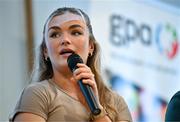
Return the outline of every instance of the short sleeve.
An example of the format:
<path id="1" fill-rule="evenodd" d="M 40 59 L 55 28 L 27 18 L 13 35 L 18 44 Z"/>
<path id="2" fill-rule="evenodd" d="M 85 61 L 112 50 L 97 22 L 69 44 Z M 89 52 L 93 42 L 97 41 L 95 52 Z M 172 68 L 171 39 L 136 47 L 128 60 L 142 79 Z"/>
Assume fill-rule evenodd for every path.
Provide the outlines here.
<path id="1" fill-rule="evenodd" d="M 115 106 L 116 106 L 118 111 L 117 112 L 117 116 L 116 121 L 127 121 L 132 122 L 132 118 L 130 112 L 126 103 L 122 97 L 118 95 L 115 97 Z"/>
<path id="2" fill-rule="evenodd" d="M 46 120 L 47 120 L 48 106 L 47 95 L 45 90 L 42 86 L 40 87 L 35 85 L 31 85 L 29 86 L 23 90 L 23 91 L 20 97 L 19 101 L 18 101 L 14 111 L 10 116 L 9 120 L 12 121 L 13 121 L 13 120 L 17 114 L 22 112 L 26 112 L 38 115 L 42 117 Z"/>

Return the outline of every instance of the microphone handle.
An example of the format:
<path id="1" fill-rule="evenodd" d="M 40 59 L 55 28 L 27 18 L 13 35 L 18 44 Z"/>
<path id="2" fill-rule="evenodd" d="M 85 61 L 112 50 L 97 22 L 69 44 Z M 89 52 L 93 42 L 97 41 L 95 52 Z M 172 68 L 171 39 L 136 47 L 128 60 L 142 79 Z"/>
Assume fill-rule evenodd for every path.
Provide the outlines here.
<path id="1" fill-rule="evenodd" d="M 97 103 L 97 101 L 93 91 L 91 87 L 87 84 L 82 83 L 82 80 L 79 80 L 78 83 L 83 94 L 87 102 L 92 114 L 95 115 L 101 114 L 100 113 L 101 111 Z"/>

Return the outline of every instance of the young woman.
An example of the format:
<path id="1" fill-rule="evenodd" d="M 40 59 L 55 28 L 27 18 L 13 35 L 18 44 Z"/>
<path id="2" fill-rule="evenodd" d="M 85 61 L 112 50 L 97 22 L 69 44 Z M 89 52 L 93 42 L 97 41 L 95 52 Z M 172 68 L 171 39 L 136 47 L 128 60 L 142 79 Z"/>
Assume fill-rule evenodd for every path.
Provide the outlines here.
<path id="1" fill-rule="evenodd" d="M 15 110 L 10 119 L 12 121 L 43 121 L 41 122 L 50 121 L 92 121 L 97 122 L 128 121 L 132 121 L 130 113 L 127 106 L 122 97 L 118 95 L 109 89 L 103 82 L 100 72 L 100 53 L 98 44 L 93 34 L 91 24 L 88 16 L 82 10 L 75 8 L 71 8 L 63 7 L 65 8 L 60 8 L 53 12 L 49 17 L 44 26 L 43 39 L 39 49 L 38 58 L 34 60 L 36 61 L 34 68 L 35 72 L 32 79 L 37 82 L 31 84 L 25 88 L 15 109 Z M 77 82 L 79 79 L 83 79 L 83 83 L 91 86 L 96 97 L 98 105 L 101 110 L 100 114 L 96 116 L 91 114 L 90 110 Z M 78 68 L 72 73 L 69 68 L 67 63 L 67 59 L 72 53 L 76 53 L 82 58 L 84 63 L 77 63 Z"/>

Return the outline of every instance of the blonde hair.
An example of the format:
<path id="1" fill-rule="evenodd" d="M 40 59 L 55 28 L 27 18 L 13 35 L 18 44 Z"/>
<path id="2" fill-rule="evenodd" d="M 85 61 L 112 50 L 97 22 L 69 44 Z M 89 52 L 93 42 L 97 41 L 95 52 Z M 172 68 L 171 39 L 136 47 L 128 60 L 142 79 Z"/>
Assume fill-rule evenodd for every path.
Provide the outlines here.
<path id="1" fill-rule="evenodd" d="M 100 102 L 105 109 L 106 107 L 107 112 L 109 113 L 109 117 L 113 120 L 115 120 L 116 114 L 117 114 L 116 109 L 112 103 L 112 99 L 111 99 L 114 95 L 110 89 L 105 85 L 102 79 L 100 72 L 100 65 L 101 67 L 100 60 L 100 47 L 95 38 L 93 34 L 92 28 L 88 15 L 81 10 L 76 8 L 63 7 L 56 10 L 50 15 L 46 22 L 44 26 L 43 35 L 43 39 L 41 44 L 40 44 L 38 53 L 36 55 L 35 63 L 34 65 L 32 77 L 32 81 L 35 81 L 40 82 L 46 79 L 48 79 L 52 78 L 53 74 L 53 72 L 51 62 L 50 60 L 45 60 L 44 51 L 45 48 L 46 50 L 45 37 L 45 32 L 46 26 L 50 20 L 51 21 L 55 16 L 58 16 L 68 12 L 78 15 L 82 16 L 82 17 L 86 24 L 88 28 L 89 32 L 89 41 L 94 44 L 94 50 L 92 56 L 88 57 L 87 62 L 87 64 L 91 69 L 95 76 L 95 78 L 97 85 L 100 101 Z"/>

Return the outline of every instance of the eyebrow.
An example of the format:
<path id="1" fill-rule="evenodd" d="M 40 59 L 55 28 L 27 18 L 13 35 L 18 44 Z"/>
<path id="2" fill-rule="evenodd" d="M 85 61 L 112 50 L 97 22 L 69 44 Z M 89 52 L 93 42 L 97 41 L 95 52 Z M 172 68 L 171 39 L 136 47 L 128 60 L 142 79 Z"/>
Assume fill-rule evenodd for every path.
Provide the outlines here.
<path id="1" fill-rule="evenodd" d="M 69 29 L 80 28 L 84 29 L 81 25 L 75 24 L 74 24 L 70 26 Z M 61 30 L 61 28 L 57 26 L 53 26 L 49 28 L 48 31 L 52 29 L 57 30 Z"/>
<path id="2" fill-rule="evenodd" d="M 71 29 L 76 28 L 80 28 L 84 29 L 81 25 L 75 24 L 73 25 L 72 25 L 68 28 Z"/>
<path id="3" fill-rule="evenodd" d="M 48 33 L 51 29 L 58 30 L 62 30 L 57 26 L 53 26 L 49 28 L 48 31 Z"/>

